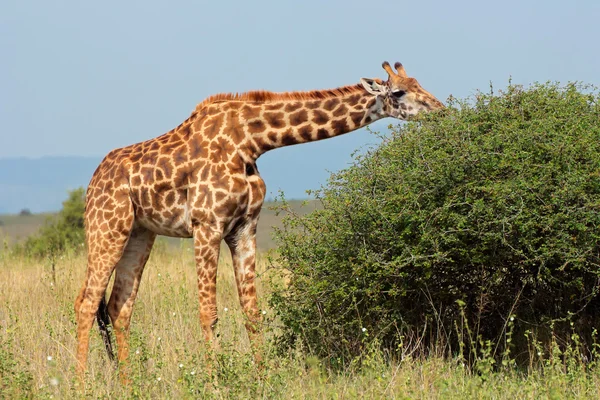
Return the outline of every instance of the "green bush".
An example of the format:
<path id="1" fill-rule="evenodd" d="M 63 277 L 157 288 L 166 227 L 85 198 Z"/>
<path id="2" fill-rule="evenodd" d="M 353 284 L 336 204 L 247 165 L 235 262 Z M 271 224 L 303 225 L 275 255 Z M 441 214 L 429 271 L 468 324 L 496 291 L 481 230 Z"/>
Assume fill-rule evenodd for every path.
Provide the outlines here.
<path id="1" fill-rule="evenodd" d="M 420 116 L 417 120 L 393 129 L 380 146 L 357 158 L 355 165 L 332 176 L 328 185 L 315 194 L 323 208 L 304 216 L 286 215 L 284 226 L 276 235 L 286 279 L 274 292 L 270 301 L 284 324 L 280 342 L 285 346 L 300 344 L 332 363 L 349 361 L 375 342 L 386 349 L 400 349 L 409 341 L 421 340 L 423 350 L 432 349 L 427 344 L 445 344 L 444 350 L 455 356 L 466 346 L 472 354 L 492 350 L 492 355 L 526 352 L 525 336 L 541 341 L 569 339 L 575 333 L 590 345 L 593 327 L 600 322 L 598 287 L 600 276 L 600 97 L 596 89 L 573 84 L 563 85 L 537 84 L 528 89 L 511 85 L 502 93 L 479 94 L 465 101 L 452 100 L 444 112 Z M 512 332 L 507 332 L 510 316 Z"/>
<path id="2" fill-rule="evenodd" d="M 49 218 L 37 234 L 28 238 L 22 245 L 21 250 L 27 254 L 36 257 L 54 257 L 67 251 L 77 251 L 83 248 L 85 238 L 84 225 L 85 197 L 85 191 L 82 187 L 69 192 L 68 198 L 63 203 L 63 207 L 57 215 Z"/>

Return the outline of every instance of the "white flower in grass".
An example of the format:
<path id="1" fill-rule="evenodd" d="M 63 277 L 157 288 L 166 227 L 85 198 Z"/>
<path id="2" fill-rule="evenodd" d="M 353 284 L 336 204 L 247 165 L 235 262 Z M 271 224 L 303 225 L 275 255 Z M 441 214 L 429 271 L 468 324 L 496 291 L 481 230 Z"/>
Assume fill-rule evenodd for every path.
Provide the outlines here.
<path id="1" fill-rule="evenodd" d="M 368 330 L 364 327 L 362 329 L 363 334 L 364 333 Z"/>
<path id="2" fill-rule="evenodd" d="M 140 351 L 138 348 L 135 353 L 137 355 L 141 354 L 140 353 Z"/>
<path id="3" fill-rule="evenodd" d="M 226 307 L 224 307 L 224 312 L 227 312 L 228 310 L 228 308 Z"/>
<path id="4" fill-rule="evenodd" d="M 161 341 L 161 337 L 159 337 L 156 339 L 160 342 Z"/>
<path id="5" fill-rule="evenodd" d="M 190 372 L 191 375 L 195 375 L 196 373 L 196 371 L 194 370 Z"/>
<path id="6" fill-rule="evenodd" d="M 161 277 L 161 273 L 158 273 L 158 277 Z"/>
<path id="7" fill-rule="evenodd" d="M 49 381 L 50 385 L 54 386 L 58 386 L 59 382 L 59 381 L 56 377 L 52 377 Z"/>
<path id="8" fill-rule="evenodd" d="M 174 318 L 176 315 L 176 313 L 174 311 L 173 314 Z"/>
<path id="9" fill-rule="evenodd" d="M 53 359 L 53 357 L 51 356 L 47 356 L 47 361 L 52 361 Z"/>
<path id="10" fill-rule="evenodd" d="M 157 380 L 159 383 L 161 381 L 161 377 L 158 377 Z"/>
<path id="11" fill-rule="evenodd" d="M 514 322 L 514 318 L 512 315 L 510 318 L 511 323 L 513 320 Z"/>
<path id="12" fill-rule="evenodd" d="M 262 313 L 264 315 L 266 315 L 267 311 L 265 310 L 263 310 Z"/>
<path id="13" fill-rule="evenodd" d="M 180 370 L 182 367 L 183 369 L 183 365 L 181 362 L 179 365 Z"/>

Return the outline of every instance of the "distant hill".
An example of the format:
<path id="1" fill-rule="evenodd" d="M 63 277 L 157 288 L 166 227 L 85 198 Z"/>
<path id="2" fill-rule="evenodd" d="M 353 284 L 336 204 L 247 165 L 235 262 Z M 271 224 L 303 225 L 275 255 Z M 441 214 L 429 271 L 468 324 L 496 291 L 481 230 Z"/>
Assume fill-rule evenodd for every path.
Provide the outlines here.
<path id="1" fill-rule="evenodd" d="M 16 214 L 25 208 L 34 213 L 54 212 L 62 209 L 62 203 L 67 197 L 67 191 L 80 187 L 86 187 L 92 175 L 103 157 L 90 157 L 62 156 L 64 157 L 20 158 L 10 158 L 0 159 L 0 214 Z M 285 151 L 281 151 L 278 157 L 272 157 L 270 153 L 261 158 L 258 163 L 261 174 L 267 184 L 267 199 L 273 199 L 280 188 L 284 191 L 288 199 L 303 199 L 307 197 L 304 190 L 317 188 L 328 178 L 329 172 L 311 162 L 307 162 L 291 166 L 281 165 L 285 157 Z"/>

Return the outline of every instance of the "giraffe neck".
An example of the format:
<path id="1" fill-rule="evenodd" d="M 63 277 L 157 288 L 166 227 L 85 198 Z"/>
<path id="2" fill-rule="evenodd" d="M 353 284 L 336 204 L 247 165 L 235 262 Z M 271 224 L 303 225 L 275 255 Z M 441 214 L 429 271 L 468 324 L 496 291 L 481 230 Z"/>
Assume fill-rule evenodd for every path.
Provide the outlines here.
<path id="1" fill-rule="evenodd" d="M 232 95 L 228 98 L 220 98 L 208 99 L 208 108 L 217 107 L 225 120 L 223 133 L 237 135 L 242 131 L 249 142 L 247 147 L 250 151 L 252 158 L 256 159 L 262 154 L 275 148 L 325 139 L 350 132 L 365 126 L 382 117 L 377 111 L 376 99 L 358 84 L 325 91 L 281 93 L 253 92 L 240 95 Z"/>

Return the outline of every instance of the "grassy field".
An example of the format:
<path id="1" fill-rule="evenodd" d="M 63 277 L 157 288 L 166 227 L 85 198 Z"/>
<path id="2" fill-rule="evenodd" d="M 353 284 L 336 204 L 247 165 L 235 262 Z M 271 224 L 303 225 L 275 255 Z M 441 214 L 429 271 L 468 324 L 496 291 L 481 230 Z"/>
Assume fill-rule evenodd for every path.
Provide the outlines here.
<path id="1" fill-rule="evenodd" d="M 55 282 L 46 263 L 15 257 L 3 252 L 0 260 L 0 398 L 69 398 L 78 397 L 101 398 L 277 398 L 322 399 L 364 398 L 375 399 L 456 398 L 531 399 L 600 398 L 600 371 L 577 361 L 556 359 L 522 372 L 512 367 L 479 375 L 472 373 L 457 360 L 445 360 L 440 358 L 416 359 L 406 356 L 402 361 L 386 362 L 376 350 L 364 356 L 362 369 L 336 373 L 325 370 L 318 361 L 301 350 L 278 355 L 272 346 L 272 339 L 277 330 L 277 323 L 264 303 L 265 368 L 260 372 L 254 366 L 241 310 L 238 303 L 229 255 L 224 254 L 220 263 L 218 293 L 219 324 L 217 329 L 219 346 L 213 376 L 208 376 L 205 367 L 205 349 L 199 324 L 194 267 L 191 250 L 162 245 L 156 248 L 147 264 L 132 322 L 132 386 L 121 387 L 114 369 L 109 363 L 95 326 L 91 336 L 89 372 L 85 389 L 79 388 L 74 374 L 75 324 L 73 302 L 85 273 L 85 256 L 66 256 L 57 263 Z M 264 299 L 269 292 L 269 276 L 274 276 L 264 255 L 259 261 L 259 295 Z"/>

